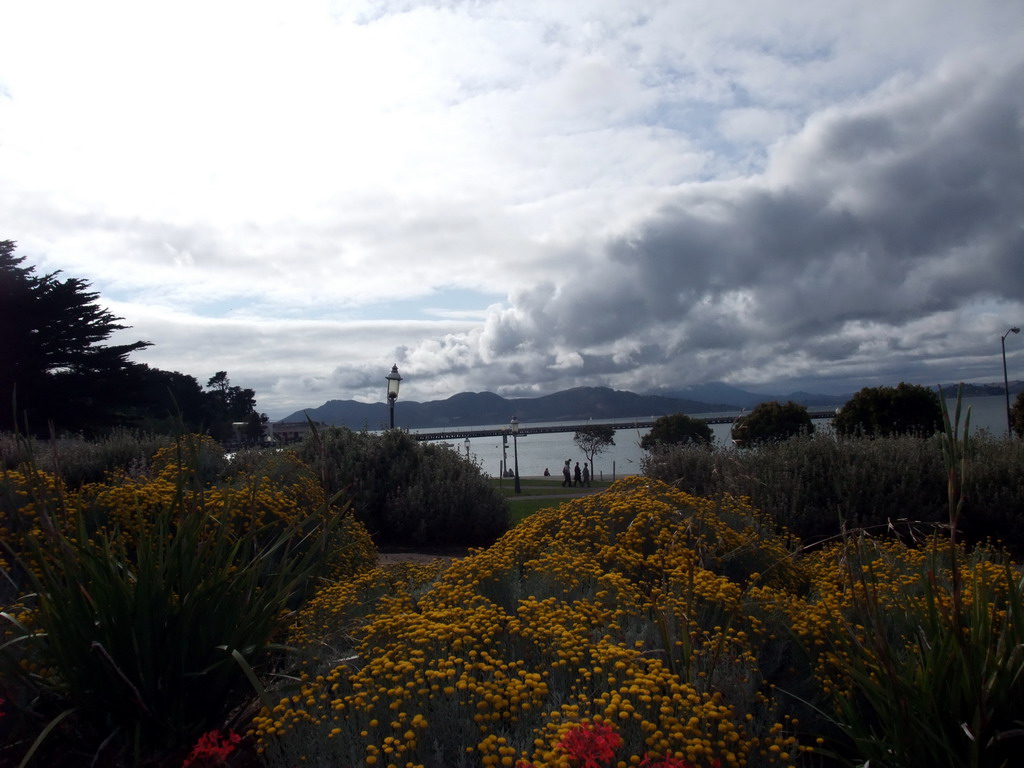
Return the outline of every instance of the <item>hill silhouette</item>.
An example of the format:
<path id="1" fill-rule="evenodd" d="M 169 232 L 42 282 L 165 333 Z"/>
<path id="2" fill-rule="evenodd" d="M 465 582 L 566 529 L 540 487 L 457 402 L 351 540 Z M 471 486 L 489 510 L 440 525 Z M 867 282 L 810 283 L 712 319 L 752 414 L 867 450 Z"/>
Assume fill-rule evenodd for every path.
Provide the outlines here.
<path id="1" fill-rule="evenodd" d="M 622 418 L 658 416 L 680 413 L 692 414 L 735 410 L 736 406 L 726 403 L 709 403 L 690 399 L 638 394 L 601 387 L 579 387 L 539 397 L 507 399 L 490 392 L 456 394 L 444 400 L 421 402 L 398 400 L 395 409 L 395 426 L 409 429 L 444 428 L 508 423 L 514 415 L 522 422 L 604 420 Z M 351 400 L 331 400 L 318 407 L 296 411 L 281 421 L 304 421 L 307 417 L 317 422 L 356 429 L 378 430 L 387 427 L 389 417 L 387 403 L 362 403 Z"/>
<path id="2" fill-rule="evenodd" d="M 490 392 L 463 392 L 443 400 L 422 403 L 399 399 L 396 405 L 396 426 L 407 429 L 434 429 L 503 424 L 515 416 L 522 422 L 609 420 L 625 418 L 646 418 L 681 413 L 690 415 L 751 409 L 761 402 L 792 402 L 811 407 L 838 407 L 846 403 L 854 394 L 836 395 L 795 392 L 785 395 L 754 393 L 719 382 L 711 382 L 678 391 L 644 395 L 602 387 L 578 387 L 535 398 L 505 398 Z M 352 400 L 331 400 L 318 407 L 296 411 L 279 421 L 284 422 L 305 421 L 307 417 L 317 422 L 359 430 L 384 430 L 389 422 L 387 403 L 363 403 Z M 1002 395 L 1004 391 L 1002 383 L 964 384 L 964 396 Z M 1014 394 L 1024 389 L 1024 381 L 1009 382 L 1009 391 Z M 947 384 L 942 387 L 948 397 L 956 394 L 957 384 Z"/>

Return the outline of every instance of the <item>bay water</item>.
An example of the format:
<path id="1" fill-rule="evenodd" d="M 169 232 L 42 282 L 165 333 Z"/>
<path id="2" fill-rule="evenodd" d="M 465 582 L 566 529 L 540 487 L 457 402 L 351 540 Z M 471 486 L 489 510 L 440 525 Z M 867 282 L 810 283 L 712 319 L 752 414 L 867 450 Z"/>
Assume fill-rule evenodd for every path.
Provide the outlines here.
<path id="1" fill-rule="evenodd" d="M 573 441 L 574 432 L 562 432 L 519 435 L 514 442 L 510 433 L 504 446 L 501 436 L 470 438 L 467 458 L 480 466 L 484 473 L 493 477 L 500 477 L 502 465 L 514 470 L 517 454 L 520 477 L 542 476 L 546 468 L 552 477 L 559 478 L 563 464 L 568 459 L 573 467 L 578 462 L 582 468 L 587 459 Z M 633 418 L 601 421 L 623 425 L 615 433 L 615 444 L 596 456 L 594 462 L 594 476 L 598 479 L 610 480 L 641 473 L 641 460 L 644 454 L 639 445 L 641 439 L 649 430 L 629 427 L 637 420 L 653 420 L 650 416 L 641 415 Z M 961 418 L 962 422 L 967 408 L 971 408 L 971 433 L 983 430 L 998 438 L 1007 435 L 1005 396 L 964 397 Z M 710 424 L 716 446 L 731 446 L 731 423 Z M 743 416 L 742 410 L 704 414 L 690 414 L 695 417 Z M 464 456 L 467 451 L 465 440 L 445 443 Z M 830 430 L 831 419 L 814 420 L 816 431 Z M 560 422 L 521 423 L 521 429 L 544 426 L 559 426 Z M 508 424 L 482 425 L 481 429 L 504 429 Z M 955 405 L 955 398 L 947 401 L 951 420 Z M 830 410 L 829 406 L 809 406 L 810 411 Z"/>

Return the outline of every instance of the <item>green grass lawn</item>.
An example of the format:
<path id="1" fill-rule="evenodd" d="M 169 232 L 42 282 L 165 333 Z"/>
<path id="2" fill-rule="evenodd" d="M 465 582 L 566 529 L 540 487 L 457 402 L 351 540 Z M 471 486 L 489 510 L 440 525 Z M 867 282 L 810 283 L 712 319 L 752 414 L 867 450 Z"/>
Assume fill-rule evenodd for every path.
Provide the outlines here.
<path id="1" fill-rule="evenodd" d="M 510 520 L 513 527 L 541 509 L 557 506 L 562 502 L 554 499 L 542 499 L 525 497 L 521 499 L 510 499 Z"/>
<path id="2" fill-rule="evenodd" d="M 591 487 L 566 487 L 561 485 L 561 477 L 520 477 L 521 494 L 516 495 L 514 488 L 514 478 L 490 478 L 491 483 L 500 489 L 505 498 L 509 501 L 513 526 L 517 524 L 539 510 L 560 505 L 563 501 L 588 493 L 598 492 L 605 489 L 611 485 L 611 481 L 592 481 Z"/>
<path id="3" fill-rule="evenodd" d="M 562 495 L 571 496 L 583 493 L 603 490 L 612 485 L 611 481 L 592 481 L 590 487 L 566 487 L 561 485 L 561 477 L 520 477 L 521 492 L 520 497 Z M 488 478 L 492 485 L 499 488 L 506 497 L 511 499 L 516 496 L 514 489 L 515 482 L 513 478 Z"/>

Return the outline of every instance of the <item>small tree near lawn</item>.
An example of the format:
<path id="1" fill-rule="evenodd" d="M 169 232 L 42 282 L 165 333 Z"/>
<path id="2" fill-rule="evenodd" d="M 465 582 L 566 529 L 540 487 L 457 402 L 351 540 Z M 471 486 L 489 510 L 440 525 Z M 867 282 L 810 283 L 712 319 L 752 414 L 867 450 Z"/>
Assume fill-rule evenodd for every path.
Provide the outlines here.
<path id="1" fill-rule="evenodd" d="M 590 465 L 591 475 L 594 475 L 594 457 L 615 445 L 614 440 L 615 429 L 609 425 L 595 425 L 577 429 L 574 435 L 574 442 L 586 456 Z"/>

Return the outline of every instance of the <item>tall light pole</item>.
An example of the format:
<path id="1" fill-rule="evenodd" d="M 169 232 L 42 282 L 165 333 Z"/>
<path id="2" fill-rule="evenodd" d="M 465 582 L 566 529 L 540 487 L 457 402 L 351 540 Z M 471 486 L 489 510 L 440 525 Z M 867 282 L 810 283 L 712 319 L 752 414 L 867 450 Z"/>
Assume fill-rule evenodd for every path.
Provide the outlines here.
<path id="1" fill-rule="evenodd" d="M 1006 400 L 1006 411 L 1008 431 L 1007 437 L 1012 439 L 1012 430 L 1010 404 L 1009 396 L 1007 370 L 1005 351 L 1005 339 L 1011 332 L 1015 334 L 1020 332 L 1020 327 L 1012 327 L 1001 336 L 1002 358 L 1004 373 L 1004 389 Z"/>
<path id="2" fill-rule="evenodd" d="M 395 425 L 394 418 L 394 410 L 395 402 L 398 396 L 400 384 L 402 378 L 399 373 L 395 363 L 390 374 L 386 376 L 387 384 L 387 398 L 389 403 L 390 415 L 390 428 L 394 429 Z"/>
<path id="3" fill-rule="evenodd" d="M 507 468 L 507 438 L 508 436 L 507 431 L 502 431 L 502 448 L 501 477 L 504 479 Z M 500 482 L 498 486 L 502 486 Z"/>
<path id="4" fill-rule="evenodd" d="M 516 494 L 521 494 L 521 487 L 518 466 L 517 439 L 519 424 L 518 420 L 514 415 L 510 421 L 514 445 L 514 488 Z"/>

